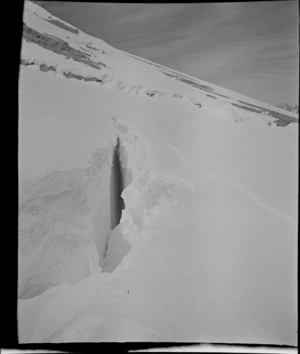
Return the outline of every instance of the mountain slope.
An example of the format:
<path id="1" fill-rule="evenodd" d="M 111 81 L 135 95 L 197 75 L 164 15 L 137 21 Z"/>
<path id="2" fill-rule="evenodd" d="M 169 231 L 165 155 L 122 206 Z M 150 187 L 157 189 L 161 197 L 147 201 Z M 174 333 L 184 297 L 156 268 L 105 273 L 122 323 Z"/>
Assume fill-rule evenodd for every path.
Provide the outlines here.
<path id="1" fill-rule="evenodd" d="M 291 122 L 298 122 L 298 116 L 292 113 L 287 114 L 286 111 L 260 102 L 208 83 L 204 81 L 170 69 L 116 49 L 110 46 L 103 41 L 90 36 L 82 32 L 63 21 L 56 18 L 44 9 L 30 2 L 26 2 L 24 17 L 24 38 L 22 50 L 22 64 L 36 66 L 43 71 L 49 71 L 70 78 L 96 82 L 100 84 L 116 87 L 124 91 L 147 95 L 151 97 L 167 95 L 181 98 L 181 92 L 174 92 L 174 85 L 188 93 L 187 101 L 193 104 L 198 104 L 210 106 L 220 105 L 242 119 L 261 116 L 263 120 L 274 121 L 273 117 L 281 127 Z"/>
<path id="2" fill-rule="evenodd" d="M 199 341 L 241 343 L 286 344 L 295 345 L 297 336 L 296 316 L 297 174 L 298 143 L 297 116 L 120 51 L 53 16 L 37 5 L 26 2 L 24 17 L 24 34 L 20 75 L 20 139 L 19 161 L 20 183 L 19 222 L 19 338 L 21 342 L 100 341 Z"/>

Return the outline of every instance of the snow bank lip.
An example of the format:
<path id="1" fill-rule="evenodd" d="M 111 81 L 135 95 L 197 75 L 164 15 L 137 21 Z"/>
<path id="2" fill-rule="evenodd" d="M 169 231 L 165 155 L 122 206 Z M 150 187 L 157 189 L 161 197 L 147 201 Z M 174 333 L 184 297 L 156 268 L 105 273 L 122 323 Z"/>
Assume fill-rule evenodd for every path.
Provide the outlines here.
<path id="1" fill-rule="evenodd" d="M 248 106 L 243 106 L 236 104 L 232 103 L 232 105 L 234 105 L 238 107 L 246 110 L 255 112 L 260 113 L 265 113 L 274 118 L 277 118 L 279 122 L 281 121 L 285 121 L 287 124 L 292 123 L 299 123 L 299 119 L 296 118 L 289 115 L 287 115 L 268 109 L 249 103 L 239 100 L 237 101 Z M 254 109 L 256 108 L 260 109 L 258 110 Z M 255 108 L 250 108 L 253 107 Z"/>
<path id="2" fill-rule="evenodd" d="M 244 110 L 260 114 L 267 114 L 272 117 L 279 119 L 275 122 L 279 126 L 285 126 L 291 123 L 299 123 L 299 119 L 296 118 L 289 114 L 285 114 L 277 112 L 274 110 L 260 106 L 245 102 L 246 101 L 236 100 L 239 102 L 244 104 L 242 105 L 231 102 L 231 106 L 232 105 Z M 177 80 L 181 81 L 196 88 L 228 99 L 233 98 L 219 93 L 214 89 L 208 86 L 199 83 L 196 79 L 194 80 L 187 78 L 184 74 L 180 75 L 179 73 L 173 73 L 171 69 L 170 72 L 162 71 L 165 75 L 172 77 Z M 213 95 L 205 94 L 210 97 L 215 98 L 217 97 L 211 96 Z"/>
<path id="3" fill-rule="evenodd" d="M 156 219 L 162 217 L 167 214 L 173 206 L 177 204 L 181 196 L 185 192 L 194 192 L 195 188 L 189 182 L 169 173 L 155 170 L 151 154 L 151 147 L 141 133 L 133 127 L 123 123 L 117 117 L 113 117 L 113 123 L 116 129 L 116 133 L 113 139 L 113 159 L 111 171 L 111 230 L 108 236 L 104 259 L 104 264 L 102 267 L 104 272 L 113 272 L 120 267 L 122 269 L 123 259 L 130 257 L 132 247 L 143 242 L 145 233 L 143 231 L 147 225 Z"/>
<path id="4" fill-rule="evenodd" d="M 61 76 L 67 79 L 75 79 L 81 81 L 90 82 L 94 82 L 101 85 L 107 83 L 107 79 L 108 75 L 107 73 L 103 74 L 94 75 L 91 73 L 84 74 L 75 69 L 70 68 L 70 69 L 59 68 L 57 64 L 51 63 L 47 64 L 45 61 L 41 61 L 28 57 L 30 58 L 21 58 L 21 65 L 25 66 L 30 66 L 42 72 L 47 72 L 51 71 L 56 75 Z"/>
<path id="5" fill-rule="evenodd" d="M 234 97 L 235 92 L 211 84 L 197 78 L 192 77 L 186 74 L 176 71 L 164 66 L 136 56 L 132 54 L 124 52 L 129 56 L 135 59 L 146 63 L 152 66 L 156 67 L 165 75 L 173 78 L 179 81 L 181 81 L 196 88 L 219 96 L 228 99 L 233 99 L 240 103 L 242 103 L 252 107 L 257 108 L 262 111 L 256 113 L 261 113 L 266 112 L 270 116 L 278 119 L 282 122 L 283 121 L 287 122 L 287 124 L 292 123 L 299 123 L 299 118 L 295 117 L 298 115 L 294 112 L 287 112 L 280 108 L 281 107 L 272 106 L 262 102 L 256 102 L 261 106 L 249 103 L 239 99 L 235 99 Z M 231 94 L 231 96 L 227 96 L 216 91 L 221 89 Z M 243 97 L 244 100 L 249 97 L 238 94 L 239 97 Z M 206 94 L 209 97 L 217 99 L 216 97 Z M 252 101 L 256 101 L 255 99 L 249 98 Z M 284 123 L 281 125 L 284 126 Z"/>
<path id="6" fill-rule="evenodd" d="M 70 32 L 75 34 L 79 34 L 79 30 L 68 25 L 56 19 L 52 18 L 47 18 L 46 20 L 51 23 L 57 26 Z"/>

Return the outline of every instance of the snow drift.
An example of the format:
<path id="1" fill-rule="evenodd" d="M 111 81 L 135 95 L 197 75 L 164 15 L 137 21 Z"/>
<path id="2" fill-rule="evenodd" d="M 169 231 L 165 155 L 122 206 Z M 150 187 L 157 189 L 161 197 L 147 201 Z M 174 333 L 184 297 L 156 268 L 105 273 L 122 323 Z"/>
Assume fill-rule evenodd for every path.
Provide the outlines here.
<path id="1" fill-rule="evenodd" d="M 296 345 L 297 332 L 296 291 L 298 116 L 120 51 L 53 16 L 37 5 L 26 1 L 24 16 L 24 34 L 20 75 L 20 132 L 19 169 L 20 173 L 18 310 L 20 342 L 135 341 L 192 341 Z"/>

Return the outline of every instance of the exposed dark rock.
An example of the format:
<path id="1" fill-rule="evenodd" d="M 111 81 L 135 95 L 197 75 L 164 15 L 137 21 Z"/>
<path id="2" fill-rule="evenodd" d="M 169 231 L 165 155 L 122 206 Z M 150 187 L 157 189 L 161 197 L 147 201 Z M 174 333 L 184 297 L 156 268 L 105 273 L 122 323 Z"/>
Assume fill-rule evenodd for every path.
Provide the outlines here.
<path id="1" fill-rule="evenodd" d="M 51 71 L 56 71 L 56 68 L 52 66 L 49 66 L 45 64 L 41 64 L 40 66 L 40 70 L 44 72 Z"/>
<path id="2" fill-rule="evenodd" d="M 27 66 L 32 65 L 36 64 L 35 63 L 34 61 L 26 60 L 22 58 L 21 61 L 21 65 Z"/>
<path id="3" fill-rule="evenodd" d="M 147 96 L 151 97 L 158 96 L 160 97 L 165 95 L 166 93 L 162 91 L 158 90 L 146 90 L 145 92 Z"/>
<path id="4" fill-rule="evenodd" d="M 62 22 L 55 19 L 48 19 L 47 21 L 57 26 L 66 30 L 75 34 L 78 34 L 79 32 L 78 30 L 71 27 Z"/>
<path id="5" fill-rule="evenodd" d="M 88 82 L 92 82 L 92 81 L 96 82 L 103 83 L 103 80 L 99 79 L 100 78 L 90 77 L 83 77 L 83 81 L 84 80 Z"/>
<path id="6" fill-rule="evenodd" d="M 275 121 L 276 125 L 279 126 L 283 127 L 288 125 L 290 123 L 283 120 L 278 119 L 278 120 Z"/>
<path id="7" fill-rule="evenodd" d="M 23 37 L 28 41 L 39 45 L 46 49 L 50 50 L 58 54 L 63 55 L 67 58 L 71 58 L 75 61 L 83 63 L 97 69 L 102 68 L 100 67 L 106 65 L 100 62 L 96 63 L 89 59 L 90 55 L 74 48 L 70 47 L 68 43 L 54 36 L 43 34 L 38 32 L 24 24 L 23 27 Z"/>
<path id="8" fill-rule="evenodd" d="M 255 109 L 247 106 L 235 104 L 236 103 L 231 103 L 231 105 L 232 105 L 245 110 L 257 113 L 262 113 L 262 111 L 260 110 Z"/>
<path id="9" fill-rule="evenodd" d="M 80 80 L 84 79 L 83 78 L 83 77 L 82 75 L 74 74 L 70 72 L 66 74 L 65 73 L 66 78 L 74 78 Z"/>
<path id="10" fill-rule="evenodd" d="M 278 104 L 277 107 L 291 112 L 298 113 L 299 113 L 299 107 L 297 105 L 293 106 L 290 105 L 285 103 L 280 103 L 282 104 Z"/>

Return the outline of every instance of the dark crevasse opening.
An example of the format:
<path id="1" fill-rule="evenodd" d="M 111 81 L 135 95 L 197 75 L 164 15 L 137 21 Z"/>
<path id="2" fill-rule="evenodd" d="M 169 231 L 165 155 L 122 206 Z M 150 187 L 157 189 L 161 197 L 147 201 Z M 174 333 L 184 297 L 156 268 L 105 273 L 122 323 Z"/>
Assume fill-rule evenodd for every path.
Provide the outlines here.
<path id="1" fill-rule="evenodd" d="M 121 165 L 120 160 L 120 142 L 118 137 L 117 143 L 114 149 L 113 158 L 112 168 L 111 173 L 110 194 L 111 198 L 110 197 L 111 219 L 111 231 L 119 224 L 121 218 L 122 212 L 125 206 L 123 198 L 121 196 L 123 189 L 123 181 Z"/>
<path id="2" fill-rule="evenodd" d="M 104 257 L 105 261 L 103 267 L 104 272 L 113 272 L 131 248 L 131 246 L 127 240 L 123 238 L 121 231 L 117 226 L 119 225 L 122 215 L 122 211 L 125 207 L 124 199 L 121 196 L 122 192 L 125 187 L 124 183 L 125 175 L 124 177 L 120 159 L 120 151 L 121 147 L 119 137 L 113 151 L 111 174 L 110 187 L 110 233 L 107 239 L 107 243 Z"/>

